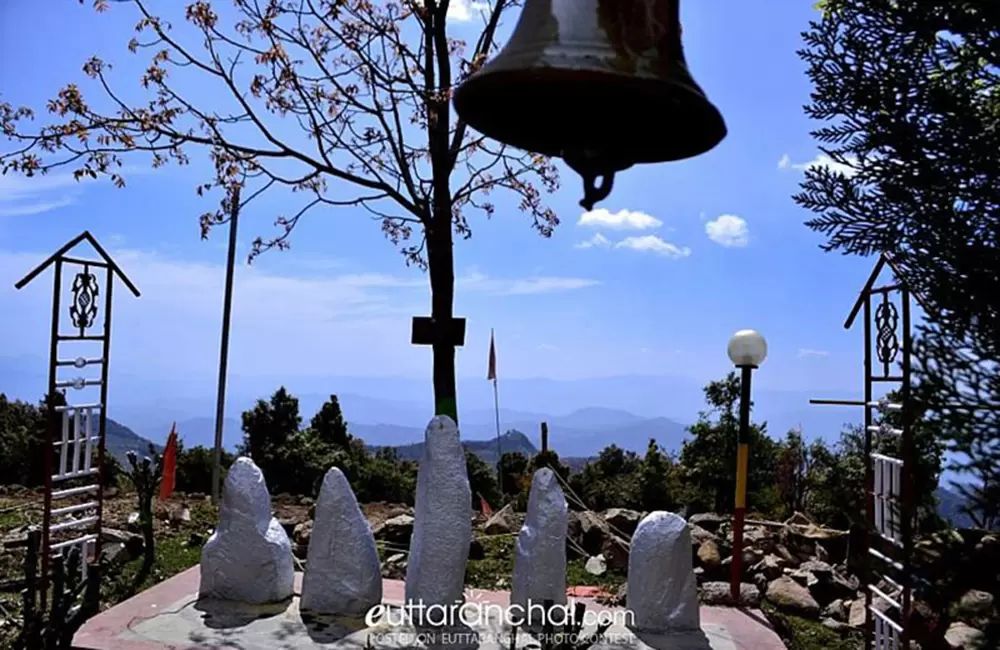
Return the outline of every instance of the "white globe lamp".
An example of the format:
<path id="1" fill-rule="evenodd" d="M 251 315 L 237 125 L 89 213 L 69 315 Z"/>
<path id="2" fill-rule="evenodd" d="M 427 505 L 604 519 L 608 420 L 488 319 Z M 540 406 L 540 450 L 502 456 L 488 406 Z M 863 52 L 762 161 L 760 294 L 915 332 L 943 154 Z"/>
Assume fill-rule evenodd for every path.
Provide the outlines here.
<path id="1" fill-rule="evenodd" d="M 765 360 L 767 353 L 767 343 L 761 334 L 753 330 L 748 329 L 738 331 L 731 337 L 727 348 L 728 356 L 737 367 L 758 367 Z"/>

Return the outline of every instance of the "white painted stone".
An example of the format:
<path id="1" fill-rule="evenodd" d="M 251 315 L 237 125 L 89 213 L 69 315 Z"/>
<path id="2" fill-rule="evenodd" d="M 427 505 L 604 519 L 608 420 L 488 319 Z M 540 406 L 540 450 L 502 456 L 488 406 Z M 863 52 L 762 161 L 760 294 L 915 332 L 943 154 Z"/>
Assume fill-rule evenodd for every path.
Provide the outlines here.
<path id="1" fill-rule="evenodd" d="M 455 422 L 447 416 L 435 416 L 426 429 L 423 455 L 419 463 L 415 502 L 415 518 L 405 581 L 405 596 L 407 603 L 446 606 L 462 601 L 465 574 L 471 537 L 471 493 L 466 466 L 465 454 L 460 442 L 459 431 Z"/>
<path id="2" fill-rule="evenodd" d="M 511 603 L 524 608 L 523 612 L 536 611 L 535 604 L 541 606 L 545 600 L 552 600 L 554 604 L 566 604 L 566 541 L 568 522 L 568 506 L 556 476 L 550 468 L 542 468 L 534 474 L 528 502 L 527 514 L 516 543 L 511 595 Z"/>
<path id="3" fill-rule="evenodd" d="M 375 539 L 347 479 L 339 468 L 333 467 L 326 473 L 317 500 L 313 528 L 308 547 L 306 568 L 303 580 L 300 609 L 331 614 L 362 615 L 382 600 L 382 577 Z"/>
<path id="4" fill-rule="evenodd" d="M 294 573 L 291 544 L 281 525 L 272 515 L 270 496 L 262 473 L 249 457 L 241 457 L 234 462 L 227 474 L 220 509 L 219 525 L 203 547 L 200 569 L 201 579 L 199 595 L 203 597 L 257 604 L 282 601 L 292 596 Z"/>
<path id="5" fill-rule="evenodd" d="M 653 633 L 698 631 L 700 627 L 696 578 L 693 572 L 690 533 L 685 520 L 676 514 L 655 510 L 640 522 L 631 541 L 628 571 L 628 607 L 633 612 L 635 628 Z"/>

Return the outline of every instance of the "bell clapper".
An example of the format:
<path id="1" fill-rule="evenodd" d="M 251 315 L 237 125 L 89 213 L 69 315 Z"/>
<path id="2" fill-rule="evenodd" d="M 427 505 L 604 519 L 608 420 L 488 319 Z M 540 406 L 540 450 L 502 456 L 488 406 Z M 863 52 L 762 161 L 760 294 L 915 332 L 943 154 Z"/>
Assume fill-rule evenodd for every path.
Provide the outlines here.
<path id="1" fill-rule="evenodd" d="M 613 186 L 615 172 L 609 172 L 599 176 L 601 179 L 601 186 L 596 186 L 596 182 L 598 175 L 591 173 L 581 175 L 584 183 L 584 197 L 578 204 L 588 211 L 592 210 L 596 203 L 603 200 L 609 196 Z"/>
<path id="2" fill-rule="evenodd" d="M 598 163 L 598 157 L 592 152 L 585 151 L 581 156 L 571 153 L 564 153 L 563 158 L 567 165 L 581 176 L 584 186 L 584 197 L 578 204 L 588 211 L 592 210 L 596 203 L 605 199 L 609 196 L 612 190 L 616 171 Z M 597 185 L 598 178 L 602 182 Z"/>

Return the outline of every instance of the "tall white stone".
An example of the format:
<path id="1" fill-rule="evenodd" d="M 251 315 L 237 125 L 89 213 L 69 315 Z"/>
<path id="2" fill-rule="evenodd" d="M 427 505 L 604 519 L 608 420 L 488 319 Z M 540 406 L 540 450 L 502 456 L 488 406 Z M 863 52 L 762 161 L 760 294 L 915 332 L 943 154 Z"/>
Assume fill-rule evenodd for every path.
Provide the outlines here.
<path id="1" fill-rule="evenodd" d="M 335 467 L 326 472 L 316 505 L 314 524 L 309 543 L 300 604 L 301 609 L 331 614 L 361 615 L 382 601 L 382 577 L 375 539 L 347 479 L 339 468 Z"/>
<path id="2" fill-rule="evenodd" d="M 678 515 L 662 511 L 653 511 L 640 522 L 631 540 L 628 570 L 628 607 L 633 613 L 635 627 L 640 630 L 657 633 L 674 632 L 691 632 L 700 630 L 700 621 L 696 580 L 693 569 L 690 534 L 686 521 Z"/>
<path id="3" fill-rule="evenodd" d="M 415 517 L 405 581 L 405 598 L 408 603 L 445 606 L 462 601 L 465 573 L 471 539 L 471 493 L 466 466 L 465 454 L 460 442 L 459 431 L 455 422 L 447 416 L 435 416 L 426 429 L 423 455 L 419 463 L 415 501 Z"/>
<path id="4" fill-rule="evenodd" d="M 203 547 L 200 568 L 201 578 L 199 596 L 257 604 L 284 601 L 292 595 L 294 575 L 291 544 L 283 528 L 272 515 L 270 496 L 261 470 L 248 457 L 240 457 L 230 466 L 226 479 L 220 509 L 218 526 Z"/>
<path id="5" fill-rule="evenodd" d="M 566 604 L 566 541 L 568 522 L 568 506 L 557 477 L 550 468 L 542 468 L 534 474 L 528 502 L 527 514 L 516 543 L 511 595 L 511 603 L 522 607 L 524 615 L 535 612 L 547 600 L 552 600 L 554 604 Z"/>

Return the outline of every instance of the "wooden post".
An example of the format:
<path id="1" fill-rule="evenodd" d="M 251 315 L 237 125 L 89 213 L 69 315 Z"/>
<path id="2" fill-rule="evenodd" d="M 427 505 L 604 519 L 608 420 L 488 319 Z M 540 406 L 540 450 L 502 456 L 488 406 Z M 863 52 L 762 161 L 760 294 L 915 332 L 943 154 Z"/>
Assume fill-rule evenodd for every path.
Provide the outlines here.
<path id="1" fill-rule="evenodd" d="M 546 453 L 548 450 L 548 427 L 546 422 L 541 422 L 541 453 Z"/>

